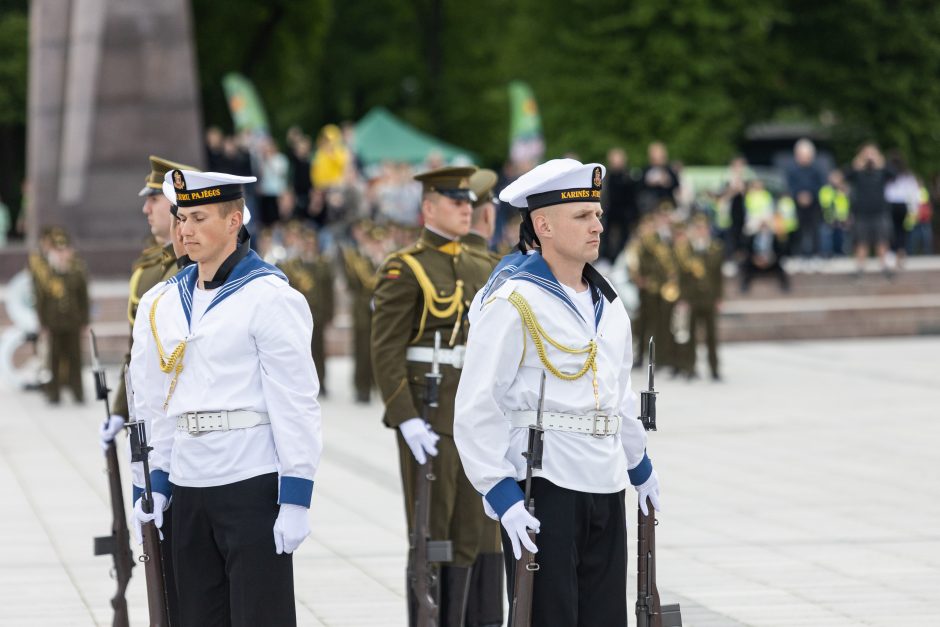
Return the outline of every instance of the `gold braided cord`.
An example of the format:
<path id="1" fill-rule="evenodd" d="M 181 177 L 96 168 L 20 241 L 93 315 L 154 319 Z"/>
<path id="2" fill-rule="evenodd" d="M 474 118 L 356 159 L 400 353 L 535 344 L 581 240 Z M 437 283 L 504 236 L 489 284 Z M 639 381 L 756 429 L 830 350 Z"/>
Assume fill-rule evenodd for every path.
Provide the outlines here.
<path id="1" fill-rule="evenodd" d="M 561 344 L 548 335 L 538 321 L 527 301 L 518 292 L 514 292 L 509 296 L 509 300 L 517 310 L 534 343 L 539 359 L 548 371 L 557 378 L 568 381 L 574 381 L 585 375 L 588 370 L 592 371 L 596 383 L 596 365 L 597 345 L 594 340 L 590 340 L 587 347 L 577 349 L 568 347 Z M 556 349 L 568 354 L 588 354 L 585 362 L 579 371 L 575 373 L 565 373 L 558 369 L 549 359 L 543 342 L 543 338 Z"/>
<path id="2" fill-rule="evenodd" d="M 168 359 L 158 335 L 155 317 L 157 305 L 165 292 L 156 297 L 150 309 L 149 316 L 150 325 L 152 333 L 159 356 L 159 366 L 162 372 L 167 373 L 174 371 L 174 375 L 166 398 L 163 407 L 165 411 L 174 392 L 180 375 L 183 369 L 183 357 L 185 352 L 186 344 L 185 340 L 179 343 L 174 349 Z"/>
<path id="3" fill-rule="evenodd" d="M 377 277 L 376 273 L 369 265 L 368 260 L 345 247 L 342 252 L 347 268 L 348 273 L 353 274 L 365 289 L 370 292 L 375 290 L 377 282 Z"/>
<path id="4" fill-rule="evenodd" d="M 404 253 L 399 256 L 412 270 L 421 289 L 424 297 L 424 304 L 418 332 L 411 341 L 415 343 L 423 334 L 428 313 L 438 319 L 448 319 L 456 314 L 456 321 L 448 344 L 453 347 L 462 319 L 464 310 L 463 293 L 463 281 L 457 278 L 454 293 L 449 296 L 437 296 L 435 287 L 419 262 L 411 254 Z M 446 307 L 440 308 L 439 305 Z"/>
<path id="5" fill-rule="evenodd" d="M 133 328 L 136 312 L 136 308 L 139 304 L 140 298 L 137 294 L 139 285 L 143 272 L 143 267 L 138 267 L 132 274 L 129 284 L 129 291 L 130 295 L 128 303 L 127 314 L 128 321 Z"/>

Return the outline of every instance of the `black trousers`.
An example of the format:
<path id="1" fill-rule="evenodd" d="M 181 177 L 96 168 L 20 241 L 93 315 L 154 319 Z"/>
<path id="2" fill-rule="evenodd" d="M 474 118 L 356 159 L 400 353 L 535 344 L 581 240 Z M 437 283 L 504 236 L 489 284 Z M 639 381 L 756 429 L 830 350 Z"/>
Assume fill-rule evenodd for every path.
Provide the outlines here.
<path id="1" fill-rule="evenodd" d="M 627 603 L 626 576 L 627 558 L 624 491 L 612 494 L 592 494 L 561 488 L 542 478 L 533 478 L 532 495 L 535 501 L 535 515 L 541 523 L 540 532 L 536 537 L 538 570 L 534 579 L 532 625 L 551 627 L 627 627 Z M 511 603 L 515 560 L 508 537 L 503 529 L 503 548 Z"/>
<path id="2" fill-rule="evenodd" d="M 179 605 L 174 568 L 173 555 L 173 535 L 172 531 L 173 509 L 172 505 L 164 511 L 164 523 L 162 528 L 163 538 L 160 542 L 160 548 L 164 574 L 164 583 L 166 592 L 169 623 L 173 627 L 180 625 L 179 614 Z"/>
<path id="3" fill-rule="evenodd" d="M 291 554 L 275 554 L 273 527 L 279 511 L 277 473 L 270 473 L 227 485 L 203 488 L 174 486 L 173 507 L 173 550 L 181 627 L 240 626 L 292 626 L 296 624 L 292 561 Z"/>

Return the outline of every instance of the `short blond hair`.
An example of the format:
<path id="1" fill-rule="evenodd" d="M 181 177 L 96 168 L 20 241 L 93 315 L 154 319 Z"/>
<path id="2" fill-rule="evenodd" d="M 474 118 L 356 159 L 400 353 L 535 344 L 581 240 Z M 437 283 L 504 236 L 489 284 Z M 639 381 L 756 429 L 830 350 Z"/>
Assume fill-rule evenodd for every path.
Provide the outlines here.
<path id="1" fill-rule="evenodd" d="M 242 212 L 244 217 L 244 207 L 245 207 L 243 199 L 238 199 L 226 201 L 218 204 L 220 215 L 224 218 L 236 211 Z"/>

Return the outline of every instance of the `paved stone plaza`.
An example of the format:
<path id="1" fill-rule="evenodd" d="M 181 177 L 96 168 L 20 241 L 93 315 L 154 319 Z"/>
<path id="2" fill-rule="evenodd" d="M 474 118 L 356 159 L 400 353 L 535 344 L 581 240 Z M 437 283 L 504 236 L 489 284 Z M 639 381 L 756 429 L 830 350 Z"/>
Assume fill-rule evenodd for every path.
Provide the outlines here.
<path id="1" fill-rule="evenodd" d="M 838 342 L 737 344 L 723 352 L 724 384 L 659 380 L 659 432 L 650 435 L 650 452 L 662 480 L 665 509 L 658 528 L 659 586 L 663 602 L 681 601 L 686 627 L 737 625 L 940 625 L 940 486 L 937 445 L 940 440 L 940 339 L 913 338 Z M 0 440 L 0 625 L 110 625 L 110 557 L 92 557 L 92 537 L 109 532 L 108 493 L 95 431 L 104 413 L 100 403 L 49 409 L 38 394 L 3 390 Z M 295 556 L 298 613 L 300 625 L 399 627 L 405 625 L 404 594 L 405 531 L 393 434 L 380 425 L 380 405 L 357 406 L 340 382 L 349 379 L 350 363 L 340 358 L 330 363 L 330 398 L 323 401 L 325 453 L 317 478 L 311 515 L 313 533 Z M 147 625 L 143 569 L 136 568 L 128 593 L 132 625 Z M 631 612 L 635 583 L 630 579 Z M 631 516 L 630 542 L 636 542 Z"/>

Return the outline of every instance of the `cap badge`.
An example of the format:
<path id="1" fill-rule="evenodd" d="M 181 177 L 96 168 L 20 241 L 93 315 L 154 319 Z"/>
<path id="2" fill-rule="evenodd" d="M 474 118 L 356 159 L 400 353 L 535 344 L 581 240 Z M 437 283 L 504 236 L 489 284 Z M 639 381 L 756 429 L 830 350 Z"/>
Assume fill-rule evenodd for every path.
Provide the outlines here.
<path id="1" fill-rule="evenodd" d="M 184 190 L 186 187 L 185 180 L 183 176 L 181 171 L 175 170 L 173 173 L 174 188 L 177 190 Z"/>
<path id="2" fill-rule="evenodd" d="M 596 189 L 600 189 L 602 185 L 602 169 L 598 166 L 593 169 L 593 174 L 592 179 L 593 187 Z"/>

